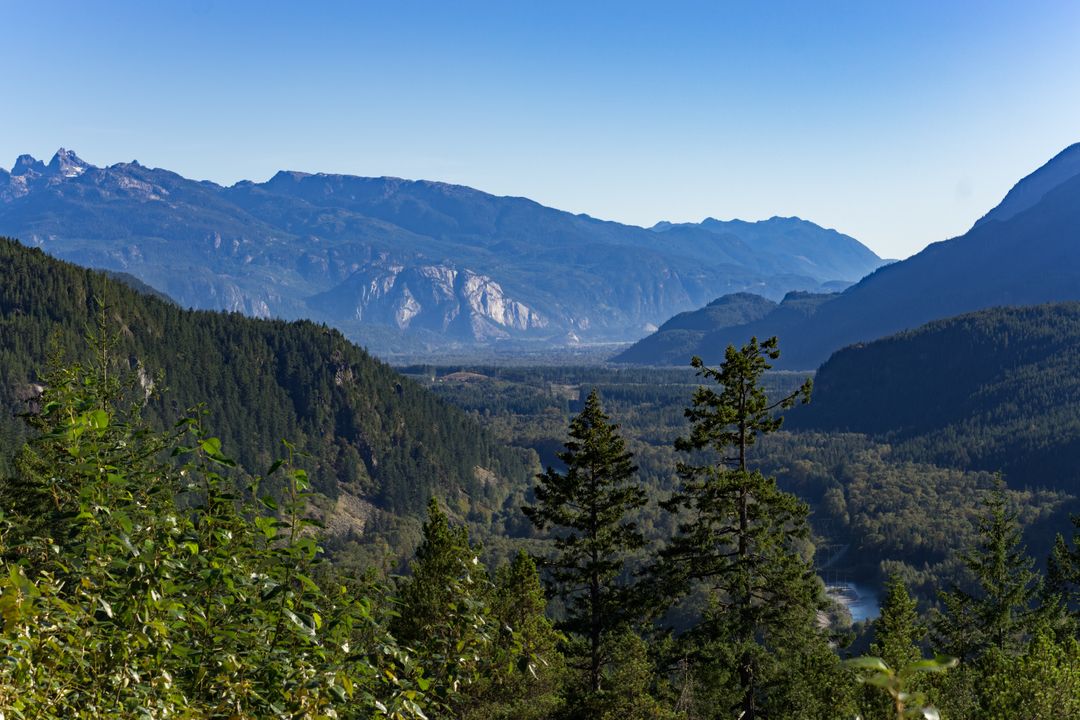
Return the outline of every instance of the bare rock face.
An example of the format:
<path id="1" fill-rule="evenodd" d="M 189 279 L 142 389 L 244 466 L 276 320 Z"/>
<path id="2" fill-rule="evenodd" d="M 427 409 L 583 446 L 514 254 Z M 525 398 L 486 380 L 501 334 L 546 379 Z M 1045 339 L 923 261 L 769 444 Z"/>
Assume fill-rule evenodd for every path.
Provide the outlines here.
<path id="1" fill-rule="evenodd" d="M 16 160 L 11 172 L 11 176 L 42 176 L 46 171 L 46 167 L 44 163 L 27 154 L 19 156 Z"/>
<path id="2" fill-rule="evenodd" d="M 461 292 L 466 300 L 472 313 L 478 317 L 489 319 L 498 325 L 516 330 L 523 331 L 547 327 L 548 322 L 531 308 L 524 304 L 507 297 L 498 283 L 488 277 L 467 270 L 463 272 L 464 279 L 461 285 Z"/>
<path id="3" fill-rule="evenodd" d="M 332 290 L 309 299 L 309 304 L 325 312 L 346 313 L 356 320 L 390 324 L 403 331 L 423 329 L 450 335 L 462 340 L 481 341 L 513 337 L 549 327 L 547 319 L 525 303 L 508 296 L 499 284 L 491 278 L 468 269 L 460 270 L 449 264 L 426 264 L 408 265 L 398 262 L 377 261 L 361 268 Z"/>

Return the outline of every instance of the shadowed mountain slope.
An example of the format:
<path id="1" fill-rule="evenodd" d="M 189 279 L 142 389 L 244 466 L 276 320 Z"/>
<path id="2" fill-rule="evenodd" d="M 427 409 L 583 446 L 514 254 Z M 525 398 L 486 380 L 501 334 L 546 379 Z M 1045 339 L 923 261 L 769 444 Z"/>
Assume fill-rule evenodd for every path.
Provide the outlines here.
<path id="1" fill-rule="evenodd" d="M 930 323 L 917 329 L 840 350 L 821 366 L 815 378 L 814 402 L 789 414 L 784 427 L 865 433 L 889 441 L 898 457 L 960 468 L 1003 472 L 1014 486 L 1065 488 L 1075 492 L 1080 473 L 1074 461 L 1080 451 L 1080 419 L 1075 411 L 1080 399 L 1080 302 L 990 309 Z"/>
<path id="2" fill-rule="evenodd" d="M 148 414 L 159 425 L 171 424 L 188 408 L 205 402 L 208 427 L 222 439 L 226 451 L 253 474 L 262 472 L 285 451 L 280 442 L 287 439 L 309 457 L 300 459 L 323 497 L 320 506 L 328 518 L 338 518 L 337 531 L 359 535 L 378 510 L 396 516 L 420 514 L 433 492 L 481 514 L 497 512 L 510 494 L 526 486 L 534 461 L 528 454 L 496 442 L 472 420 L 346 340 L 339 332 L 313 323 L 249 319 L 238 314 L 188 310 L 137 291 L 103 274 L 62 262 L 10 240 L 0 239 L 0 406 L 5 408 L 0 424 L 5 448 L 17 448 L 24 429 L 12 411 L 24 409 L 51 351 L 76 359 L 87 354 L 83 334 L 96 323 L 102 299 L 109 326 L 116 334 L 116 353 L 147 387 L 166 388 L 151 399 Z"/>
<path id="3" fill-rule="evenodd" d="M 934 320 L 993 306 L 1034 304 L 1080 299 L 1080 174 L 1080 146 L 1072 146 L 1020 183 L 1004 200 L 965 235 L 933 244 L 909 259 L 882 267 L 805 316 L 781 313 L 782 306 L 760 320 L 720 330 L 704 338 L 695 351 L 708 362 L 718 362 L 728 344 L 741 344 L 754 335 L 759 337 L 780 336 L 784 351 L 777 367 L 804 369 L 818 367 L 833 351 L 850 344 L 872 340 Z"/>

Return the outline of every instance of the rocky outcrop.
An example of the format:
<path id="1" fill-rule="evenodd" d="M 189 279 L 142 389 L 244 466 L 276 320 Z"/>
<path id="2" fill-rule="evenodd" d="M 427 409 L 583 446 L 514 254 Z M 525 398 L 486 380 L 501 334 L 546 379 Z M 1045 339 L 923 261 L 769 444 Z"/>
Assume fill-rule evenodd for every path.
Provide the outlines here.
<path id="1" fill-rule="evenodd" d="M 408 265 L 398 262 L 378 262 L 364 266 L 332 290 L 309 298 L 309 306 L 323 313 L 347 314 L 356 320 L 393 325 L 403 331 L 425 329 L 449 335 L 460 340 L 483 341 L 511 337 L 548 328 L 549 320 L 523 302 L 508 296 L 499 283 L 491 278 L 468 269 L 460 270 L 449 264 L 428 264 Z"/>

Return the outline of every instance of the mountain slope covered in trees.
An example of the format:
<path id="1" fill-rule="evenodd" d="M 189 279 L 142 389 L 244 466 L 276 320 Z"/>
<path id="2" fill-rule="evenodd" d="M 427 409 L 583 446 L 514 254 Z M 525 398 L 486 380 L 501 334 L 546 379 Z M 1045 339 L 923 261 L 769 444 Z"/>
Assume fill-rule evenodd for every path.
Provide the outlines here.
<path id="1" fill-rule="evenodd" d="M 16 448 L 24 430 L 12 411 L 24 410 L 40 388 L 35 386 L 50 354 L 78 358 L 86 352 L 83 334 L 97 322 L 103 300 L 106 326 L 117 334 L 117 351 L 137 371 L 145 388 L 165 389 L 152 397 L 147 412 L 158 425 L 170 425 L 189 407 L 205 402 L 207 424 L 246 470 L 261 472 L 284 453 L 282 439 L 311 456 L 298 461 L 309 470 L 327 518 L 342 533 L 360 535 L 378 513 L 419 515 L 433 492 L 449 500 L 456 509 L 481 515 L 499 511 L 507 495 L 527 482 L 533 462 L 528 455 L 494 442 L 473 421 L 347 341 L 339 332 L 313 323 L 258 320 L 236 314 L 184 310 L 173 304 L 137 292 L 103 274 L 61 262 L 7 239 L 0 242 L 0 406 L 6 409 L 0 427 L 7 448 Z"/>
<path id="2" fill-rule="evenodd" d="M 692 356 L 704 357 L 708 363 L 718 361 L 715 348 L 733 333 L 750 330 L 746 337 L 769 337 L 764 333 L 756 333 L 757 329 L 780 325 L 796 327 L 808 321 L 820 308 L 835 298 L 835 294 L 799 292 L 790 292 L 777 304 L 752 294 L 742 293 L 722 297 L 700 310 L 681 314 L 666 323 L 655 333 L 639 341 L 613 358 L 612 362 L 657 365 L 685 365 Z"/>
<path id="3" fill-rule="evenodd" d="M 698 306 L 722 294 L 748 289 L 777 299 L 789 290 L 814 290 L 831 281 L 854 282 L 881 264 L 880 258 L 852 238 L 796 218 L 776 218 L 756 223 L 705 224 L 646 229 L 558 211 L 524 198 L 499 197 L 466 187 L 426 181 L 283 172 L 264 183 L 242 182 L 227 188 L 131 162 L 98 168 L 61 149 L 48 165 L 23 155 L 10 173 L 0 173 L 0 231 L 81 265 L 129 272 L 186 306 L 237 311 L 258 317 L 308 318 L 329 323 L 364 345 L 380 351 L 513 340 L 552 342 L 635 339 L 672 314 Z"/>
<path id="4" fill-rule="evenodd" d="M 686 364 L 707 334 L 718 329 L 745 324 L 764 317 L 778 305 L 769 299 L 750 293 L 735 293 L 718 298 L 699 310 L 683 312 L 673 317 L 658 328 L 656 332 L 639 341 L 616 357 L 615 362 L 667 365 Z"/>
<path id="5" fill-rule="evenodd" d="M 1074 460 L 1080 450 L 1080 419 L 1075 411 L 1080 399 L 1080 303 L 1073 302 L 1013 308 L 994 308 L 936 322 L 866 344 L 848 347 L 834 354 L 818 371 L 815 381 L 815 403 L 790 414 L 787 427 L 834 432 L 858 432 L 890 441 L 897 456 L 958 468 L 1003 472 L 1008 483 L 1017 487 L 1047 487 L 1073 490 L 1080 476 Z"/>
<path id="6" fill-rule="evenodd" d="M 994 306 L 1035 304 L 1080 299 L 1080 245 L 1075 241 L 1080 231 L 1080 144 L 1071 146 L 1034 173 L 1020 181 L 1004 200 L 963 236 L 931 245 L 907 260 L 884 266 L 821 306 L 810 318 L 773 314 L 744 325 L 727 328 L 704 340 L 696 352 L 708 362 L 718 362 L 728 344 L 740 345 L 752 336 L 765 337 L 777 335 L 784 340 L 785 352 L 780 362 L 782 368 L 811 369 L 825 361 L 832 352 L 852 343 L 869 341 L 931 321 Z"/>

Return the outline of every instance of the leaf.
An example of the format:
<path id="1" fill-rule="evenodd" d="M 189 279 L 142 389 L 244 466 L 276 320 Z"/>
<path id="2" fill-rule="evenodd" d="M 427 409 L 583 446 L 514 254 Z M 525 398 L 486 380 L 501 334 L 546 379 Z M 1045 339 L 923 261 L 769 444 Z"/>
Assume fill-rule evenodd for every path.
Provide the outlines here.
<path id="1" fill-rule="evenodd" d="M 277 534 L 277 522 L 275 518 L 262 516 L 255 518 L 255 524 L 259 530 L 261 530 L 266 539 L 273 539 Z"/>
<path id="2" fill-rule="evenodd" d="M 937 655 L 932 659 L 926 659 L 914 662 L 904 667 L 904 673 L 915 672 L 942 672 L 956 666 L 959 662 L 957 658 L 941 655 Z"/>
<path id="3" fill-rule="evenodd" d="M 133 524 L 130 518 L 124 512 L 115 512 L 112 516 L 113 520 L 119 525 L 121 529 L 126 535 L 131 535 L 133 528 Z M 110 474 L 110 478 L 115 477 Z"/>
<path id="4" fill-rule="evenodd" d="M 212 437 L 205 440 L 200 443 L 200 447 L 203 451 L 212 456 L 215 455 L 219 455 L 221 451 L 221 442 L 219 438 Z"/>
<path id="5" fill-rule="evenodd" d="M 98 598 L 98 601 L 106 615 L 111 619 L 113 618 L 113 611 L 111 605 L 107 601 L 102 598 Z"/>
<path id="6" fill-rule="evenodd" d="M 855 668 L 866 669 L 871 669 L 886 673 L 891 670 L 886 663 L 879 657 L 864 656 L 851 658 L 844 661 L 844 665 Z"/>
<path id="7" fill-rule="evenodd" d="M 894 678 L 888 674 L 882 673 L 876 673 L 871 676 L 860 678 L 861 682 L 878 687 L 888 688 L 893 684 Z"/>
<path id="8" fill-rule="evenodd" d="M 92 429 L 102 430 L 108 427 L 110 419 L 108 413 L 104 410 L 98 409 L 86 414 L 86 421 Z"/>
<path id="9" fill-rule="evenodd" d="M 314 630 L 303 621 L 302 619 L 289 609 L 285 608 L 283 612 L 285 616 L 305 634 L 309 636 L 314 636 Z"/>

